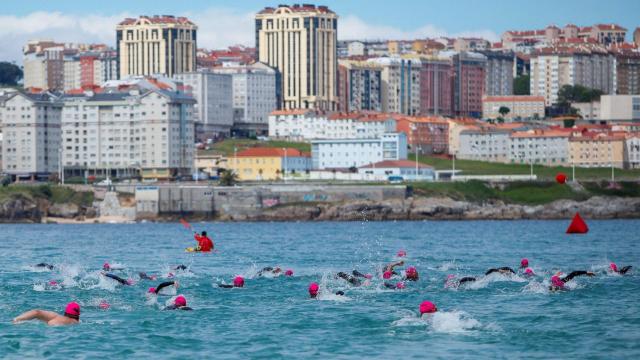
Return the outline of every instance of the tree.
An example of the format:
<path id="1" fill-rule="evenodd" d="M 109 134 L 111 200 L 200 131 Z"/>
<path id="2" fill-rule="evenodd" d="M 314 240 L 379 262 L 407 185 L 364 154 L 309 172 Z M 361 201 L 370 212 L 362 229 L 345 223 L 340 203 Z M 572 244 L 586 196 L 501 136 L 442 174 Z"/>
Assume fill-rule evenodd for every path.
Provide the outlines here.
<path id="1" fill-rule="evenodd" d="M 503 117 L 507 115 L 510 111 L 510 109 L 509 108 L 505 106 L 501 106 L 498 111 L 501 115 L 501 117 Z"/>
<path id="2" fill-rule="evenodd" d="M 601 90 L 585 87 L 581 85 L 564 85 L 558 92 L 558 105 L 564 105 L 575 102 L 590 102 L 597 101 L 603 93 Z"/>
<path id="3" fill-rule="evenodd" d="M 219 182 L 221 186 L 234 186 L 238 181 L 239 180 L 237 174 L 232 170 L 230 170 L 226 169 L 228 170 L 223 170 L 220 175 L 220 179 Z"/>
<path id="4" fill-rule="evenodd" d="M 0 85 L 11 86 L 17 86 L 18 82 L 23 76 L 23 71 L 16 65 L 12 63 L 6 62 L 0 62 Z"/>
<path id="5" fill-rule="evenodd" d="M 530 76 L 528 75 L 521 75 L 513 79 L 513 89 L 514 95 L 530 95 Z"/>

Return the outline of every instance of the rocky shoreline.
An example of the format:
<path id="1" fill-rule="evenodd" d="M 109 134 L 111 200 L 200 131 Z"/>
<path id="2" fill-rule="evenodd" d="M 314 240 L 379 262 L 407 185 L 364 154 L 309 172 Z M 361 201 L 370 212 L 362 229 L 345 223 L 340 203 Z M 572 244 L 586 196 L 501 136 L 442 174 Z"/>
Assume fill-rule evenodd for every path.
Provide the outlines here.
<path id="1" fill-rule="evenodd" d="M 498 200 L 482 203 L 459 201 L 445 197 L 419 197 L 378 202 L 364 201 L 354 201 L 337 204 L 301 204 L 283 205 L 267 209 L 257 214 L 239 215 L 223 214 L 217 217 L 222 221 L 363 221 L 424 220 L 509 220 L 532 219 L 568 219 L 578 211 L 587 219 L 640 218 L 640 198 L 606 197 L 593 197 L 585 201 L 560 200 L 544 205 L 530 205 L 508 204 Z"/>
<path id="2" fill-rule="evenodd" d="M 476 220 L 565 219 L 570 218 L 578 211 L 584 217 L 590 219 L 640 218 L 640 197 L 616 197 L 596 196 L 584 201 L 559 200 L 543 205 L 527 205 L 507 203 L 500 200 L 481 202 L 458 201 L 447 197 L 413 197 L 380 201 L 357 200 L 334 203 L 303 203 L 283 204 L 245 213 L 223 213 L 212 215 L 166 214 L 144 219 L 150 221 L 176 221 L 183 217 L 194 220 L 234 221 L 335 221 L 454 220 Z M 101 223 L 130 222 L 135 219 L 135 208 L 122 208 L 127 210 L 127 216 L 119 216 L 115 213 L 108 213 L 104 207 L 107 202 L 98 203 L 92 207 L 83 207 L 73 204 L 53 204 L 41 199 L 14 198 L 0 204 L 0 223 Z"/>

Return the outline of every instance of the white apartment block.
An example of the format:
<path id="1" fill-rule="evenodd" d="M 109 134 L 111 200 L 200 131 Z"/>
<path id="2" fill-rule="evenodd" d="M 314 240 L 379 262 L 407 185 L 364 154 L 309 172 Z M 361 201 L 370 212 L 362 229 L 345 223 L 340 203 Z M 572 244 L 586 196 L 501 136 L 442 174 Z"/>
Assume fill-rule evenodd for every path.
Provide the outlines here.
<path id="1" fill-rule="evenodd" d="M 640 168 L 640 133 L 633 133 L 627 135 L 625 141 L 625 162 L 627 168 Z"/>
<path id="2" fill-rule="evenodd" d="M 531 163 L 549 166 L 555 166 L 566 165 L 569 163 L 568 142 L 571 133 L 565 131 L 534 129 L 536 130 L 520 131 L 512 133 L 510 137 L 509 156 L 510 163 L 529 164 Z"/>
<path id="3" fill-rule="evenodd" d="M 600 101 L 600 120 L 617 121 L 636 121 L 640 120 L 640 95 L 602 95 Z"/>
<path id="4" fill-rule="evenodd" d="M 244 66 L 232 66 L 217 68 L 213 72 L 232 75 L 233 81 L 233 132 L 237 134 L 252 135 L 265 135 L 268 131 L 268 115 L 277 108 L 276 85 L 276 72 L 273 68 L 261 63 Z"/>
<path id="5" fill-rule="evenodd" d="M 382 81 L 382 112 L 389 113 L 395 113 L 409 115 L 418 115 L 420 112 L 420 81 L 421 61 L 418 59 L 408 59 L 397 57 L 371 58 L 367 61 L 382 67 L 381 79 Z"/>
<path id="6" fill-rule="evenodd" d="M 461 131 L 459 137 L 459 148 L 456 154 L 457 158 L 462 159 L 493 162 L 501 162 L 505 163 L 509 161 L 510 147 L 509 139 L 510 131 L 505 129 L 500 129 L 493 127 L 481 127 L 473 126 Z"/>
<path id="7" fill-rule="evenodd" d="M 107 175 L 117 177 L 127 177 L 140 175 L 144 178 L 168 178 L 180 175 L 189 175 L 193 167 L 194 151 L 194 143 L 193 98 L 178 93 L 162 90 L 134 90 L 127 92 L 86 93 L 82 95 L 68 95 L 64 97 L 64 105 L 62 125 L 63 153 L 63 166 L 66 174 L 78 176 L 91 175 Z"/>
<path id="8" fill-rule="evenodd" d="M 615 94 L 617 77 L 615 57 L 611 54 L 581 49 L 560 50 L 552 49 L 544 49 L 532 55 L 530 62 L 531 70 L 530 87 L 531 95 L 544 97 L 547 107 L 558 102 L 558 91 L 565 85 L 581 85 L 589 88 L 598 89 L 607 94 Z"/>
<path id="9" fill-rule="evenodd" d="M 495 119 L 499 117 L 502 117 L 507 120 L 529 120 L 537 118 L 542 119 L 545 117 L 545 101 L 544 97 L 538 96 L 483 96 L 483 118 L 488 119 Z M 500 107 L 505 107 L 509 109 L 509 112 L 503 116 L 499 113 Z"/>
<path id="10" fill-rule="evenodd" d="M 377 138 L 369 139 L 350 139 L 312 140 L 312 163 L 313 169 L 335 169 L 357 167 L 388 160 L 403 160 L 407 158 L 407 141 L 405 133 L 387 133 Z"/>
<path id="11" fill-rule="evenodd" d="M 233 79 L 231 75 L 214 73 L 206 69 L 195 72 L 175 74 L 174 79 L 183 83 L 185 87 L 186 92 L 191 94 L 196 100 L 196 104 L 194 109 L 195 119 L 202 125 L 202 131 L 197 135 L 201 138 L 224 136 L 230 135 L 231 128 L 233 124 Z"/>
<path id="12" fill-rule="evenodd" d="M 64 82 L 64 91 L 67 91 L 81 88 L 81 82 L 82 78 L 81 69 L 81 64 L 79 58 L 75 56 L 65 55 L 64 60 L 64 76 L 63 74 Z"/>
<path id="13" fill-rule="evenodd" d="M 362 114 L 339 114 L 327 115 L 305 110 L 292 110 L 290 111 L 275 111 L 269 117 L 269 137 L 275 139 L 285 139 L 293 141 L 306 141 L 318 139 L 358 139 L 377 138 L 386 133 L 396 131 L 396 120 L 383 115 L 379 116 L 375 115 L 369 116 Z"/>
<path id="14" fill-rule="evenodd" d="M 1 131 L 3 135 L 2 158 L 2 172 L 19 179 L 27 179 L 46 178 L 50 173 L 58 172 L 60 141 L 60 131 L 62 104 L 52 95 L 48 93 L 33 94 L 29 93 L 15 92 L 6 95 L 0 106 Z"/>

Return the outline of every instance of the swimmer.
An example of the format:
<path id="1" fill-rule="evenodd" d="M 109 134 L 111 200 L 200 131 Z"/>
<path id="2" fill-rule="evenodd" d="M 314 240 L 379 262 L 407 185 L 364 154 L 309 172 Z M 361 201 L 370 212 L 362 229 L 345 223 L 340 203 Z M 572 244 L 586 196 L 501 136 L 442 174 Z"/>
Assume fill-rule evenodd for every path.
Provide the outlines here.
<path id="1" fill-rule="evenodd" d="M 419 309 L 421 318 L 424 314 L 432 314 L 438 311 L 438 310 L 435 304 L 429 301 L 424 301 L 420 304 Z"/>
<path id="2" fill-rule="evenodd" d="M 270 267 L 265 267 L 257 273 L 257 276 L 261 277 L 262 275 L 266 273 L 270 273 L 274 275 L 279 275 L 283 272 L 282 271 L 280 267 L 274 267 L 276 268 Z"/>
<path id="3" fill-rule="evenodd" d="M 60 315 L 54 312 L 35 309 L 26 312 L 13 319 L 14 324 L 35 319 L 45 322 L 47 325 L 51 326 L 74 325 L 79 323 L 80 313 L 80 307 L 78 303 L 74 302 L 67 303 L 65 310 L 64 315 Z"/>
<path id="4" fill-rule="evenodd" d="M 551 285 L 549 286 L 549 290 L 554 291 L 561 290 L 565 290 L 565 284 L 569 281 L 578 276 L 586 275 L 590 277 L 595 276 L 595 273 L 588 271 L 574 271 L 569 274 L 563 278 L 560 277 L 562 273 L 560 272 L 556 273 L 555 275 L 551 277 Z"/>
<path id="5" fill-rule="evenodd" d="M 182 295 L 180 295 L 175 298 L 174 302 L 175 303 L 164 308 L 164 310 L 182 310 L 189 311 L 193 310 L 193 309 L 187 306 L 187 302 L 185 297 Z"/>
<path id="6" fill-rule="evenodd" d="M 139 276 L 141 280 L 150 280 L 154 281 L 158 278 L 154 275 L 150 275 L 152 276 L 147 275 L 145 272 L 139 272 Z"/>
<path id="7" fill-rule="evenodd" d="M 405 271 L 405 275 L 404 280 L 413 281 L 418 281 L 419 279 L 419 275 L 415 267 L 411 266 L 412 267 L 408 267 Z"/>
<path id="8" fill-rule="evenodd" d="M 531 268 L 527 267 L 524 271 L 524 275 L 529 277 L 534 276 L 536 275 Z"/>
<path id="9" fill-rule="evenodd" d="M 372 279 L 372 275 L 370 274 L 364 274 L 360 272 L 357 270 L 353 270 L 352 273 L 353 276 L 362 278 L 371 279 Z"/>
<path id="10" fill-rule="evenodd" d="M 195 232 L 194 233 L 194 239 L 198 242 L 198 246 L 196 247 L 196 251 L 201 252 L 210 252 L 214 249 L 214 245 L 211 239 L 207 236 L 207 232 L 206 231 L 202 231 L 200 235 Z"/>
<path id="11" fill-rule="evenodd" d="M 394 270 L 395 267 L 404 265 L 404 261 L 400 261 L 388 264 L 384 267 L 384 272 L 390 272 L 394 275 L 398 275 L 397 274 Z"/>
<path id="12" fill-rule="evenodd" d="M 106 277 L 110 278 L 116 281 L 122 285 L 133 285 L 133 281 L 130 279 L 128 279 L 126 280 L 116 275 L 109 273 L 104 273 L 103 271 L 102 275 Z"/>
<path id="13" fill-rule="evenodd" d="M 172 268 L 172 270 L 179 271 L 177 270 L 183 271 L 187 271 L 188 269 L 188 267 L 182 264 L 181 264 L 177 266 Z"/>
<path id="14" fill-rule="evenodd" d="M 615 263 L 611 263 L 610 266 L 610 270 L 615 273 L 622 275 L 626 274 L 632 267 L 631 265 L 626 266 L 620 269 L 619 270 L 617 266 Z"/>
<path id="15" fill-rule="evenodd" d="M 157 295 L 162 289 L 170 286 L 174 286 L 177 289 L 179 287 L 179 283 L 176 281 L 169 281 L 167 282 L 163 282 L 155 287 L 154 289 L 153 287 L 149 289 L 149 291 L 150 293 L 153 288 L 153 293 Z"/>
<path id="16" fill-rule="evenodd" d="M 498 272 L 505 275 L 511 274 L 515 274 L 515 272 L 512 268 L 508 267 L 502 267 L 498 268 L 492 268 L 486 271 L 485 276 L 493 273 Z"/>
<path id="17" fill-rule="evenodd" d="M 390 289 L 400 290 L 405 288 L 405 286 L 404 282 L 399 282 L 395 284 L 390 283 L 388 282 L 384 282 L 383 285 L 385 288 Z"/>
<path id="18" fill-rule="evenodd" d="M 244 278 L 241 276 L 236 276 L 233 281 L 233 284 L 219 284 L 218 286 L 222 288 L 232 288 L 237 287 L 242 288 L 244 285 Z"/>
<path id="19" fill-rule="evenodd" d="M 521 259 L 520 265 L 520 269 L 525 269 L 529 267 L 529 262 L 527 258 L 522 258 L 524 259 Z"/>
<path id="20" fill-rule="evenodd" d="M 285 276 L 293 276 L 294 274 L 293 270 L 291 269 L 289 269 L 285 271 Z"/>
<path id="21" fill-rule="evenodd" d="M 468 282 L 475 282 L 477 279 L 474 277 L 466 276 L 468 277 L 462 277 L 462 278 L 458 280 L 454 279 L 457 277 L 453 274 L 449 274 L 445 282 L 445 287 L 450 287 L 457 288 L 464 284 Z"/>
<path id="22" fill-rule="evenodd" d="M 45 268 L 49 270 L 53 270 L 54 268 L 54 266 L 50 264 L 44 263 L 38 263 L 40 264 L 36 264 L 35 267 L 40 268 Z"/>
<path id="23" fill-rule="evenodd" d="M 319 285 L 316 283 L 314 282 L 310 284 L 308 290 L 311 299 L 316 299 L 319 291 Z"/>
<path id="24" fill-rule="evenodd" d="M 343 272 L 339 272 L 338 274 L 337 272 L 337 277 L 341 278 L 345 280 L 349 283 L 354 286 L 360 286 L 362 285 L 362 281 L 356 277 L 354 276 L 349 275 Z"/>

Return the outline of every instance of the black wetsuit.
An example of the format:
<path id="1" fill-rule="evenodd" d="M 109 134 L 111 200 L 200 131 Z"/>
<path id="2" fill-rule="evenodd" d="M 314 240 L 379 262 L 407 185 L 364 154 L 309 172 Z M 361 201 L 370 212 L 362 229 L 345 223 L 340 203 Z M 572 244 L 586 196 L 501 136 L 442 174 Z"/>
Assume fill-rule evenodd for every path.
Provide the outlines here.
<path id="1" fill-rule="evenodd" d="M 336 295 L 343 296 L 346 294 L 342 291 L 337 291 L 335 294 Z"/>
<path id="2" fill-rule="evenodd" d="M 467 282 L 475 282 L 477 279 L 474 277 L 464 277 L 458 280 L 458 285 L 460 285 Z"/>
<path id="3" fill-rule="evenodd" d="M 573 278 L 577 276 L 587 275 L 590 273 L 586 271 L 574 271 L 570 273 L 565 277 L 560 280 L 565 283 L 572 280 Z"/>
<path id="4" fill-rule="evenodd" d="M 486 271 L 485 275 L 488 275 L 495 272 L 501 272 L 499 273 L 509 272 L 515 274 L 515 271 L 509 267 L 502 267 L 498 268 L 492 268 Z"/>
<path id="5" fill-rule="evenodd" d="M 389 289 L 398 289 L 398 286 L 396 284 L 388 283 L 390 282 L 385 282 L 384 281 L 383 286 Z"/>
<path id="6" fill-rule="evenodd" d="M 169 305 L 164 308 L 164 310 L 182 310 L 189 311 L 193 310 L 193 309 L 187 306 L 181 306 L 173 305 Z"/>
<path id="7" fill-rule="evenodd" d="M 232 284 L 219 284 L 218 287 L 223 288 L 233 288 L 236 287 Z"/>
<path id="8" fill-rule="evenodd" d="M 187 266 L 180 264 L 182 265 L 179 265 L 173 268 L 173 270 L 187 270 L 188 268 Z"/>
<path id="9" fill-rule="evenodd" d="M 281 269 L 279 268 L 267 267 L 265 267 L 257 273 L 257 276 L 261 276 L 266 272 L 270 272 L 273 274 L 277 274 L 281 272 Z"/>
<path id="10" fill-rule="evenodd" d="M 336 275 L 339 277 L 345 280 L 354 286 L 359 286 L 362 284 L 361 280 L 353 276 L 347 274 L 343 272 L 340 272 Z"/>
<path id="11" fill-rule="evenodd" d="M 169 282 L 164 282 L 158 285 L 155 289 L 155 294 L 157 294 L 164 288 L 170 286 L 175 285 L 175 282 L 173 281 L 167 281 Z"/>
<path id="12" fill-rule="evenodd" d="M 122 285 L 130 285 L 126 280 L 118 276 L 113 274 L 107 273 L 108 274 L 104 274 L 104 276 L 115 280 L 121 284 Z"/>
<path id="13" fill-rule="evenodd" d="M 628 265 L 630 266 L 626 266 L 620 269 L 617 273 L 621 274 L 622 275 L 626 274 L 632 267 L 632 266 Z"/>
<path id="14" fill-rule="evenodd" d="M 35 267 L 42 267 L 46 268 L 50 270 L 53 270 L 54 266 L 46 263 L 38 263 L 40 264 L 36 264 Z"/>
<path id="15" fill-rule="evenodd" d="M 352 275 L 356 277 L 367 278 L 367 276 L 366 275 L 362 273 L 357 270 L 353 270 L 352 273 Z"/>

